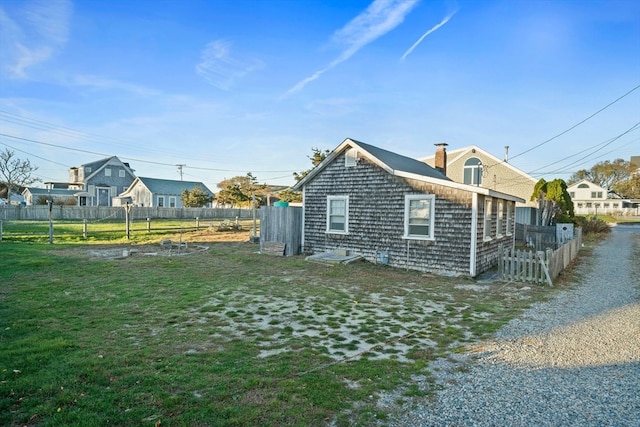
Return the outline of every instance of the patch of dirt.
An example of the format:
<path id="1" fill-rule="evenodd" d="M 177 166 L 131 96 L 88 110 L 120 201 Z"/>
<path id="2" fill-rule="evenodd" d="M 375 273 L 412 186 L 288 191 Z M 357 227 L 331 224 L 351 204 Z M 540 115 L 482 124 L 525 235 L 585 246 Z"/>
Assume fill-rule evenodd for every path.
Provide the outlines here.
<path id="1" fill-rule="evenodd" d="M 183 256 L 206 251 L 210 247 L 200 244 L 186 243 L 180 244 L 169 241 L 164 241 L 159 244 L 133 245 L 122 245 L 102 246 L 78 249 L 71 250 L 76 253 L 80 253 L 94 259 L 124 259 L 129 257 L 150 256 Z"/>

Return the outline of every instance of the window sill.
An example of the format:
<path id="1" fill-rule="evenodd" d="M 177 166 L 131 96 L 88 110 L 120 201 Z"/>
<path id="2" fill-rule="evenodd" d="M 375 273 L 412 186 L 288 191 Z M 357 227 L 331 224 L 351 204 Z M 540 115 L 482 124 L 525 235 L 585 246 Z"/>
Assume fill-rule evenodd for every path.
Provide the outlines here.
<path id="1" fill-rule="evenodd" d="M 435 238 L 427 236 L 403 236 L 402 239 L 407 240 L 411 240 L 430 241 L 435 241 Z"/>
<path id="2" fill-rule="evenodd" d="M 346 235 L 350 234 L 348 232 L 338 231 L 327 230 L 326 232 L 325 230 L 325 234 L 332 235 Z"/>
<path id="3" fill-rule="evenodd" d="M 489 242 L 493 240 L 493 238 L 491 237 L 484 237 L 483 240 L 483 242 Z"/>

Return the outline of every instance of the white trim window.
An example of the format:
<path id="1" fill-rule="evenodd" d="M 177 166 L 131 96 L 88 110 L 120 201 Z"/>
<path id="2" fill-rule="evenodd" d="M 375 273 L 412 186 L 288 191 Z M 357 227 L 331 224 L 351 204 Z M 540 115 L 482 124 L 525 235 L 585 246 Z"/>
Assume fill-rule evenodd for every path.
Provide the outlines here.
<path id="1" fill-rule="evenodd" d="M 346 151 L 345 156 L 345 167 L 349 168 L 350 167 L 355 167 L 357 164 L 358 157 L 358 153 L 357 149 L 353 148 L 351 148 Z"/>
<path id="2" fill-rule="evenodd" d="M 124 169 L 120 169 L 119 172 L 119 176 L 120 178 L 124 178 L 125 176 L 125 171 Z"/>
<path id="3" fill-rule="evenodd" d="M 503 225 L 504 205 L 505 201 L 501 200 L 497 200 L 497 208 L 496 229 L 496 233 L 497 237 L 502 237 L 503 235 Z"/>
<path id="4" fill-rule="evenodd" d="M 177 199 L 175 196 L 170 196 L 169 199 L 169 207 L 174 208 L 176 207 L 176 203 Z"/>
<path id="5" fill-rule="evenodd" d="M 327 196 L 327 226 L 326 231 L 327 233 L 346 234 L 348 233 L 348 223 L 349 201 L 349 196 Z"/>
<path id="6" fill-rule="evenodd" d="M 510 237 L 513 233 L 513 203 L 509 202 L 506 202 L 506 212 L 507 216 L 506 221 L 506 235 Z"/>
<path id="7" fill-rule="evenodd" d="M 165 197 L 163 196 L 159 196 L 157 197 L 158 205 L 156 206 L 161 207 L 165 207 Z"/>
<path id="8" fill-rule="evenodd" d="M 409 239 L 430 240 L 434 240 L 435 195 L 422 195 L 405 195 L 404 231 L 404 238 Z"/>
<path id="9" fill-rule="evenodd" d="M 111 169 L 109 168 L 105 168 L 105 175 L 106 177 L 110 177 L 111 175 Z"/>
<path id="10" fill-rule="evenodd" d="M 486 240 L 491 240 L 492 215 L 492 208 L 493 202 L 490 197 L 486 197 L 484 203 L 484 216 L 483 239 Z"/>
<path id="11" fill-rule="evenodd" d="M 483 168 L 482 161 L 477 158 L 473 157 L 466 160 L 464 164 L 463 171 L 463 183 L 466 184 L 479 186 L 482 184 L 483 172 Z"/>

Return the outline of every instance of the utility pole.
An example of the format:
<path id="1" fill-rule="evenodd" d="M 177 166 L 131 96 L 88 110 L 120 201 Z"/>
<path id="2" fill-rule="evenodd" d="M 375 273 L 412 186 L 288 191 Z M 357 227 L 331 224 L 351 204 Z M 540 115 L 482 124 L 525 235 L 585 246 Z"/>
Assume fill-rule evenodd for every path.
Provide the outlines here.
<path id="1" fill-rule="evenodd" d="M 182 182 L 183 178 L 183 167 L 187 165 L 185 164 L 179 164 L 175 165 L 178 167 L 178 172 L 180 175 L 180 179 Z"/>

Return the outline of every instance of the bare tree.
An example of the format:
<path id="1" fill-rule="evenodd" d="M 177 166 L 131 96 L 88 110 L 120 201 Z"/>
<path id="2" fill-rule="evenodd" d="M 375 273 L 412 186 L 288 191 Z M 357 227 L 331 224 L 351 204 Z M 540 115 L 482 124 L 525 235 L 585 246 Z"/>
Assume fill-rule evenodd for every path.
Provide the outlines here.
<path id="1" fill-rule="evenodd" d="M 15 153 L 9 149 L 5 149 L 0 152 L 0 177 L 7 187 L 7 200 L 10 200 L 11 191 L 20 187 L 28 186 L 41 180 L 31 175 L 39 168 L 31 164 L 29 160 L 23 160 L 15 157 Z"/>

